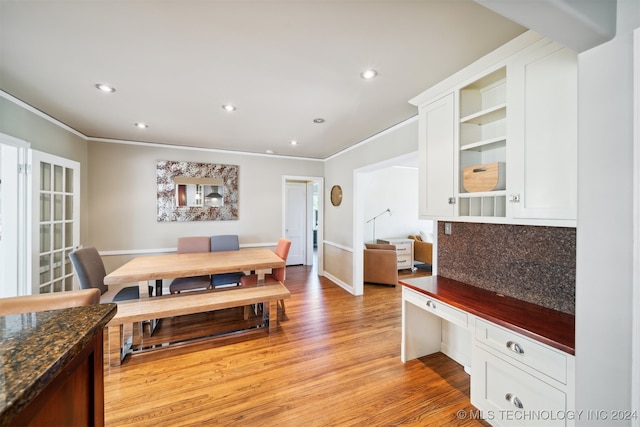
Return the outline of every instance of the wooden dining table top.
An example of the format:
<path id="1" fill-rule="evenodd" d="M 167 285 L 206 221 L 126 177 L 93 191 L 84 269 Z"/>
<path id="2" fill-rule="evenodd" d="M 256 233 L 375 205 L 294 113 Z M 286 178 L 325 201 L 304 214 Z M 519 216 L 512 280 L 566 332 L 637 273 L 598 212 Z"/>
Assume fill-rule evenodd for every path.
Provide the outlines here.
<path id="1" fill-rule="evenodd" d="M 170 254 L 152 256 L 140 256 L 133 259 L 109 274 L 104 278 L 104 283 L 108 285 L 163 279 L 225 273 L 238 271 L 261 270 L 285 267 L 285 261 L 268 248 L 248 248 L 234 251 Z"/>

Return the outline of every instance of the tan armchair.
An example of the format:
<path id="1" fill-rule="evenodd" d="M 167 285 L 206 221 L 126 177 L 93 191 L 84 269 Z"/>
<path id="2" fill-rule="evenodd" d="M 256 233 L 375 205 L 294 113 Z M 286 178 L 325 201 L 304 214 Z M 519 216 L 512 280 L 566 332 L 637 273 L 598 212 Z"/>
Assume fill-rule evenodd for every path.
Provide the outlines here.
<path id="1" fill-rule="evenodd" d="M 432 259 L 433 244 L 429 242 L 422 241 L 421 237 L 417 235 L 409 235 L 408 237 L 414 241 L 414 260 L 431 265 L 433 264 Z"/>
<path id="2" fill-rule="evenodd" d="M 398 282 L 397 254 L 395 245 L 383 244 L 366 244 L 364 251 L 364 283 L 387 284 L 395 287 Z"/>

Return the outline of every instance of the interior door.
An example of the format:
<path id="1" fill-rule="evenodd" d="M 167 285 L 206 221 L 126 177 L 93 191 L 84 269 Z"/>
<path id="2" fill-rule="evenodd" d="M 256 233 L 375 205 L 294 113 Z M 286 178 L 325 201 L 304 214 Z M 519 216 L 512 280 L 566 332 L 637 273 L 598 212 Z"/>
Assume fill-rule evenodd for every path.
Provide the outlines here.
<path id="1" fill-rule="evenodd" d="M 34 150 L 32 154 L 33 188 L 33 228 L 32 294 L 66 291 L 73 289 L 73 269 L 68 256 L 79 244 L 80 218 L 80 164 L 74 161 Z"/>
<path id="2" fill-rule="evenodd" d="M 292 242 L 287 260 L 287 265 L 296 265 L 305 264 L 307 240 L 306 236 L 307 222 L 307 184 L 304 182 L 286 182 L 286 189 L 285 231 L 285 237 Z"/>

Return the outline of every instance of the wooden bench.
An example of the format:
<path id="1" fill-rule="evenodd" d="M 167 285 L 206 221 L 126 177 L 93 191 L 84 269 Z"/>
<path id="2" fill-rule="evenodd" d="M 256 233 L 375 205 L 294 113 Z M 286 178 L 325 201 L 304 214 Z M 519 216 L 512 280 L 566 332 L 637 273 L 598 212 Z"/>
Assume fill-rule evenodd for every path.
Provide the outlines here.
<path id="1" fill-rule="evenodd" d="M 140 299 L 118 303 L 117 313 L 107 325 L 109 338 L 108 347 L 109 361 L 111 366 L 119 366 L 125 354 L 123 350 L 124 344 L 124 325 L 134 325 L 134 338 L 143 321 L 198 313 L 229 308 L 247 306 L 264 302 L 264 314 L 269 326 L 269 334 L 277 329 L 277 304 L 280 299 L 290 298 L 290 292 L 282 283 L 278 282 L 262 285 L 201 292 L 193 292 Z M 266 317 L 269 313 L 273 313 L 270 319 Z"/>

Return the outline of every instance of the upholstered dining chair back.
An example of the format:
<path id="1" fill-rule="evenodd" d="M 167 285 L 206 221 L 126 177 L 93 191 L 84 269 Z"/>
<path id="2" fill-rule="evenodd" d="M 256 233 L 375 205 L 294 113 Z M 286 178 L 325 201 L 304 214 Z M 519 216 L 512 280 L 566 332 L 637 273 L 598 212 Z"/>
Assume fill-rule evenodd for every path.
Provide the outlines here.
<path id="1" fill-rule="evenodd" d="M 291 245 L 291 241 L 285 238 L 280 238 L 275 249 L 275 253 L 286 262 Z M 286 267 L 272 269 L 272 274 L 277 281 L 283 282 L 285 279 Z"/>
<path id="2" fill-rule="evenodd" d="M 98 288 L 102 294 L 108 291 L 108 286 L 104 284 L 104 280 L 106 273 L 103 262 L 96 248 L 94 247 L 86 247 L 77 250 L 69 254 L 69 257 L 75 270 L 81 289 Z"/>
<path id="3" fill-rule="evenodd" d="M 239 242 L 239 239 L 237 235 L 215 235 L 210 237 L 210 248 L 211 252 L 222 251 L 240 250 Z"/>
<path id="4" fill-rule="evenodd" d="M 239 250 L 240 248 L 238 235 L 213 235 L 210 239 L 210 248 L 211 252 L 230 251 Z M 231 272 L 227 273 L 214 274 L 211 278 L 211 283 L 212 287 L 228 285 L 240 284 L 241 280 L 245 275 L 244 272 Z"/>
<path id="5" fill-rule="evenodd" d="M 104 284 L 104 280 L 106 273 L 102 259 L 95 247 L 87 247 L 76 250 L 68 255 L 75 270 L 81 289 L 86 289 L 95 288 L 100 290 L 101 294 L 101 302 L 112 302 L 130 300 L 139 298 L 139 287 L 135 286 L 125 287 L 116 292 L 110 292 L 108 286 Z M 153 287 L 149 285 L 149 295 L 152 295 Z"/>
<path id="6" fill-rule="evenodd" d="M 271 273 L 265 275 L 264 280 L 265 283 L 271 283 L 284 282 L 286 274 L 286 263 L 291 245 L 291 241 L 285 238 L 280 238 L 277 243 L 276 247 L 274 251 L 277 255 L 285 261 L 285 267 L 277 268 L 273 268 Z M 251 274 L 241 278 L 241 286 L 254 286 L 258 283 L 258 278 L 257 274 Z M 278 302 L 284 314 L 286 309 L 285 310 L 284 298 Z"/>
<path id="7" fill-rule="evenodd" d="M 208 289 L 211 285 L 211 277 L 208 275 L 202 275 L 200 276 L 196 276 L 176 278 L 170 283 L 169 290 L 171 294 L 178 293 L 189 290 Z M 194 236 L 192 237 L 182 237 L 178 238 L 177 253 L 195 253 L 210 252 L 210 238 L 207 236 Z"/>
<path id="8" fill-rule="evenodd" d="M 178 239 L 177 253 L 191 253 L 210 252 L 210 238 L 206 236 L 196 236 L 194 237 L 182 237 Z"/>

